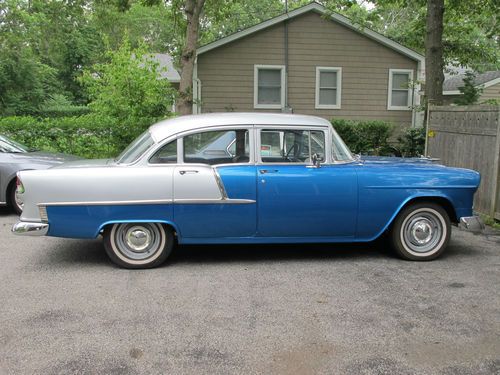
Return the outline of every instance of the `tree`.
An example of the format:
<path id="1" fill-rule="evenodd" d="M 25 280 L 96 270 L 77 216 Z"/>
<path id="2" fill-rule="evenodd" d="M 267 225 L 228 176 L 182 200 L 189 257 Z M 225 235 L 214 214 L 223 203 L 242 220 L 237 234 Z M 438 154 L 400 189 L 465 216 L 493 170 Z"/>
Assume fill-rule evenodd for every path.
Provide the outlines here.
<path id="1" fill-rule="evenodd" d="M 463 85 L 458 88 L 461 94 L 459 97 L 454 100 L 454 103 L 460 105 L 471 105 L 477 103 L 483 90 L 484 89 L 476 87 L 474 83 L 475 79 L 475 75 L 472 71 L 467 71 L 463 80 Z"/>
<path id="2" fill-rule="evenodd" d="M 92 100 L 90 106 L 95 112 L 122 120 L 149 118 L 153 119 L 165 117 L 170 115 L 174 94 L 168 81 L 160 78 L 158 63 L 149 56 L 144 47 L 132 49 L 126 38 L 117 51 L 107 50 L 108 62 L 95 64 L 92 69 L 85 70 L 81 81 L 87 87 Z"/>
<path id="3" fill-rule="evenodd" d="M 193 75 L 199 31 L 199 25 L 201 13 L 205 4 L 205 0 L 185 0 L 184 9 L 187 24 L 186 31 L 186 38 L 180 61 L 181 61 L 181 75 L 179 87 L 179 98 L 177 104 L 177 109 L 179 114 L 184 115 L 192 113 L 193 95 L 192 91 L 193 85 Z"/>
<path id="4" fill-rule="evenodd" d="M 443 101 L 443 90 L 444 74 L 443 70 L 444 66 L 443 51 L 443 28 L 444 4 L 444 0 L 427 0 L 426 32 L 425 47 L 425 62 L 426 66 L 425 85 L 425 93 L 428 102 L 435 105 L 441 105 Z"/>

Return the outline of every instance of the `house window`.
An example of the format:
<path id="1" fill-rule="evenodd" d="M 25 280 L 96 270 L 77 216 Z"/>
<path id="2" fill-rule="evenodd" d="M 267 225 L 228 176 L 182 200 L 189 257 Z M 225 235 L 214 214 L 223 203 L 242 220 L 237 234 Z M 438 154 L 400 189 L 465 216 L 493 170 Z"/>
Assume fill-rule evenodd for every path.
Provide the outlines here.
<path id="1" fill-rule="evenodd" d="M 285 67 L 277 65 L 254 65 L 254 108 L 273 109 L 280 109 L 284 107 L 285 85 Z"/>
<path id="2" fill-rule="evenodd" d="M 341 81 L 342 69 L 337 67 L 316 67 L 316 83 L 315 106 L 316 109 L 341 109 Z"/>
<path id="3" fill-rule="evenodd" d="M 389 74 L 388 104 L 388 110 L 411 110 L 412 98 L 412 93 L 411 82 L 413 78 L 413 70 L 394 69 L 390 69 Z"/>

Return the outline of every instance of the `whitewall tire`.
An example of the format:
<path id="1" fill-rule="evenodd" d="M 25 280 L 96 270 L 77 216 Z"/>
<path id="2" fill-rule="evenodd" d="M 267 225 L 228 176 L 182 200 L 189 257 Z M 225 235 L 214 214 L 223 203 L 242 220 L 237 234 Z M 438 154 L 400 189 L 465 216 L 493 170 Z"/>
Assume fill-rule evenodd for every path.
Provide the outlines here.
<path id="1" fill-rule="evenodd" d="M 160 265 L 167 259 L 173 249 L 174 239 L 173 231 L 168 227 L 160 223 L 119 223 L 108 226 L 104 232 L 104 246 L 107 254 L 114 263 L 125 268 L 152 268 Z"/>
<path id="2" fill-rule="evenodd" d="M 421 202 L 405 207 L 398 215 L 393 225 L 391 234 L 393 247 L 400 257 L 409 260 L 432 260 L 440 256 L 447 246 L 449 242 L 451 231 L 450 219 L 445 209 L 437 204 L 429 202 Z"/>

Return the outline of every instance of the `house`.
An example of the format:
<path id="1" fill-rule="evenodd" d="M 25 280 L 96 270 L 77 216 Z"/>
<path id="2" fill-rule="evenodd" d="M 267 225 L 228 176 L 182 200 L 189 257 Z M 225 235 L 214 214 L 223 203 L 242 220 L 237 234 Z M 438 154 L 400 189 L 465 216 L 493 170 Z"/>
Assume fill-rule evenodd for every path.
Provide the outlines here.
<path id="1" fill-rule="evenodd" d="M 175 89 L 179 88 L 180 79 L 180 75 L 174 66 L 173 59 L 171 55 L 163 53 L 155 53 L 148 56 L 158 63 L 158 67 L 160 71 L 160 77 L 163 79 L 167 79 Z"/>
<path id="2" fill-rule="evenodd" d="M 500 101 L 500 71 L 489 71 L 475 75 L 474 83 L 475 87 L 480 88 L 483 90 L 479 99 L 479 103 L 489 100 L 495 100 Z M 462 95 L 458 88 L 464 85 L 463 79 L 465 78 L 465 74 L 458 74 L 460 75 L 450 76 L 444 80 L 443 86 L 444 104 L 453 104 L 455 99 Z"/>
<path id="3" fill-rule="evenodd" d="M 229 111 L 290 112 L 320 116 L 327 119 L 340 118 L 357 120 L 368 119 L 378 119 L 406 125 L 421 123 L 421 114 L 414 109 L 420 102 L 419 85 L 414 83 L 423 81 L 424 65 L 424 56 L 369 29 L 356 26 L 348 19 L 336 13 L 329 14 L 324 7 L 315 2 L 302 7 L 198 48 L 194 74 L 194 113 Z"/>

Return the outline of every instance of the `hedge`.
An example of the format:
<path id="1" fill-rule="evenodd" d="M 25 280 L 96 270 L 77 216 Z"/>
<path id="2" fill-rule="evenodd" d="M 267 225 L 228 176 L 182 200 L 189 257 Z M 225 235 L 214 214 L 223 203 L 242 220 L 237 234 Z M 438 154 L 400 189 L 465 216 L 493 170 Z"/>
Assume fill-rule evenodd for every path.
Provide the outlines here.
<path id="1" fill-rule="evenodd" d="M 115 119 L 92 114 L 77 117 L 39 118 L 27 116 L 0 117 L 0 134 L 5 135 L 23 144 L 32 149 L 72 154 L 85 158 L 102 158 L 115 157 L 135 138 L 149 126 L 154 123 L 157 119 L 142 119 L 120 123 Z"/>
<path id="2" fill-rule="evenodd" d="M 404 156 L 408 157 L 419 156 L 424 153 L 425 131 L 423 128 L 408 128 L 404 130 L 398 138 L 397 142 L 391 141 L 394 134 L 395 125 L 387 122 L 378 120 L 358 121 L 339 119 L 332 119 L 331 122 L 335 129 L 348 146 L 354 153 L 361 154 L 388 156 Z"/>

